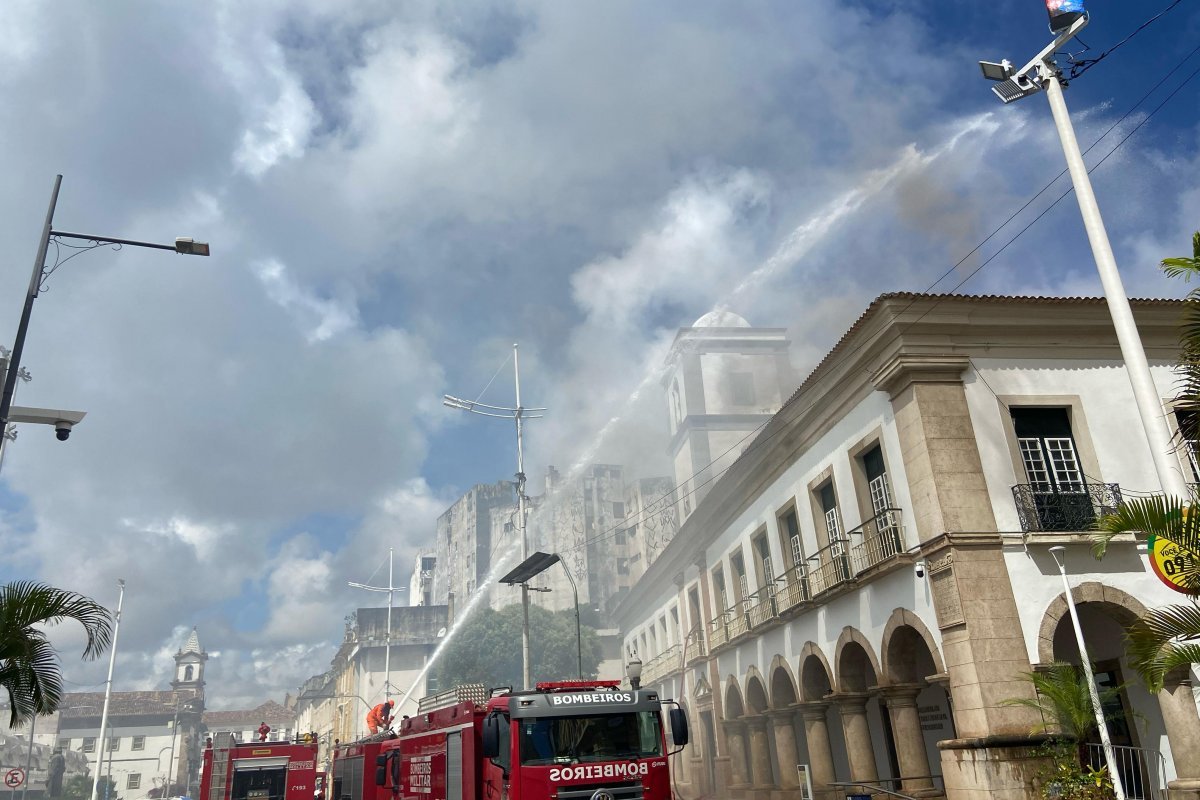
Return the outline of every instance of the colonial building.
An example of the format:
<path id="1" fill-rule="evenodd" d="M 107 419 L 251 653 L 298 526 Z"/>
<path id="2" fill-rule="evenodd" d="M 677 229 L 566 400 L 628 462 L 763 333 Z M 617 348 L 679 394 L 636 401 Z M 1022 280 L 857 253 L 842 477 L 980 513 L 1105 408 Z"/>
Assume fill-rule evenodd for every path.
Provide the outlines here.
<path id="1" fill-rule="evenodd" d="M 1165 691 L 1151 696 L 1124 660 L 1122 630 L 1143 610 L 1180 601 L 1147 569 L 1144 545 L 1129 537 L 1116 539 L 1101 562 L 1090 556 L 1089 525 L 1127 496 L 1160 488 L 1105 303 L 1102 299 L 892 295 L 877 298 L 766 425 L 726 445 L 741 454 L 709 487 L 674 537 L 616 609 L 627 653 L 644 661 L 643 683 L 684 704 L 692 721 L 693 742 L 676 761 L 681 791 L 690 796 L 797 798 L 808 779 L 821 797 L 843 797 L 850 781 L 925 796 L 1027 798 L 1042 766 L 1031 732 L 1043 720 L 1011 699 L 1035 697 L 1028 674 L 1055 661 L 1079 662 L 1053 547 L 1062 545 L 1097 679 L 1120 690 L 1126 723 L 1112 727 L 1126 783 L 1148 797 L 1171 787 L 1173 798 L 1196 798 L 1200 779 L 1200 723 L 1189 671 L 1172 675 Z M 1182 303 L 1145 299 L 1132 304 L 1165 409 L 1169 409 Z M 666 382 L 674 419 L 687 421 L 700 377 Z"/>
<path id="2" fill-rule="evenodd" d="M 113 779 L 117 792 L 124 798 L 140 798 L 151 794 L 186 794 L 189 787 L 195 785 L 202 744 L 204 700 L 204 667 L 208 657 L 200 645 L 197 632 L 194 628 L 185 645 L 176 653 L 174 678 L 168 691 L 112 691 L 109 706 L 108 729 L 102 737 L 100 728 L 104 699 L 104 692 L 65 694 L 57 718 L 56 747 L 85 754 L 93 770 L 99 756 L 102 775 Z"/>

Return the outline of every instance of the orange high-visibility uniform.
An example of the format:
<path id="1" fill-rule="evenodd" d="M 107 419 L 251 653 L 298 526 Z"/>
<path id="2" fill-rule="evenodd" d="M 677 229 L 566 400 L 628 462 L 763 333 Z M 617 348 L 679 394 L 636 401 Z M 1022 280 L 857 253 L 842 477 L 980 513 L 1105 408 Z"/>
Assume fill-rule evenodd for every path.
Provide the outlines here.
<path id="1" fill-rule="evenodd" d="M 376 734 L 381 726 L 386 726 L 390 720 L 390 714 L 392 706 L 395 702 L 390 700 L 373 707 L 366 717 L 366 723 L 371 734 Z"/>

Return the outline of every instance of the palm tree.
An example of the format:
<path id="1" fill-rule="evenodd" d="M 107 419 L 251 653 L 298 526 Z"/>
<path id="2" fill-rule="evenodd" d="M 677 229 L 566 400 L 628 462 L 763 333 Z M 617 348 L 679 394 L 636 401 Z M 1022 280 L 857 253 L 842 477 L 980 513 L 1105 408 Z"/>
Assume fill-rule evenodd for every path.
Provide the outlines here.
<path id="1" fill-rule="evenodd" d="M 110 611 L 83 595 L 31 581 L 17 581 L 0 587 L 0 687 L 7 691 L 11 710 L 9 727 L 14 727 L 38 714 L 48 714 L 56 710 L 63 693 L 62 675 L 56 651 L 38 626 L 73 619 L 84 627 L 87 637 L 83 658 L 90 659 L 98 656 L 110 645 L 112 630 Z"/>
<path id="2" fill-rule="evenodd" d="M 1031 733 L 1047 733 L 1074 746 L 1078 767 L 1089 767 L 1087 747 L 1089 740 L 1097 731 L 1097 720 L 1086 677 L 1081 670 L 1069 663 L 1055 662 L 1045 669 L 1025 675 L 1034 684 L 1036 698 L 1015 698 L 1007 700 L 1004 704 L 1032 708 L 1040 713 L 1043 722 L 1035 727 Z M 1110 709 L 1118 705 L 1121 687 L 1109 687 L 1098 689 L 1101 708 Z M 1111 713 L 1107 713 L 1108 718 L 1113 718 Z"/>
<path id="3" fill-rule="evenodd" d="M 1112 538 L 1118 534 L 1129 533 L 1167 542 L 1176 553 L 1173 563 L 1178 583 L 1192 603 L 1149 610 L 1127 633 L 1129 660 L 1152 691 L 1161 690 L 1167 674 L 1179 667 L 1200 662 L 1200 513 L 1190 513 L 1199 497 L 1177 498 L 1158 495 L 1123 502 L 1116 512 L 1098 520 L 1094 551 L 1100 558 Z M 1200 439 L 1200 288 L 1194 288 L 1188 294 L 1180 336 L 1179 389 L 1174 408 L 1191 413 L 1179 414 L 1178 446 L 1187 448 Z M 1161 266 L 1167 276 L 1189 280 L 1200 275 L 1200 231 L 1193 235 L 1193 257 L 1164 259 Z"/>

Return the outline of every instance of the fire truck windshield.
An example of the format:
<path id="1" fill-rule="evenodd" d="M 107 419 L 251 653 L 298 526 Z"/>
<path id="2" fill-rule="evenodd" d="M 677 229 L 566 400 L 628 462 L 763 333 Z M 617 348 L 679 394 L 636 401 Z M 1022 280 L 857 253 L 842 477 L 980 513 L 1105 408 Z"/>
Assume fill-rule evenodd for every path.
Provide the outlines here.
<path id="1" fill-rule="evenodd" d="M 655 757 L 662 755 L 662 739 L 659 713 L 652 711 L 519 719 L 520 755 L 522 765 L 545 765 Z"/>

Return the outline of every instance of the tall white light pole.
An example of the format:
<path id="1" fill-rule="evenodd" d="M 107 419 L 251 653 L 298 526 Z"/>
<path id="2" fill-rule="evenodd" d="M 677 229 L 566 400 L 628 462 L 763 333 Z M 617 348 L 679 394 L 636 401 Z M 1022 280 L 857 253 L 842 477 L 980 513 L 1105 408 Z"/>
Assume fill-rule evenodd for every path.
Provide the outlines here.
<path id="1" fill-rule="evenodd" d="M 370 591 L 387 592 L 388 596 L 388 606 L 386 627 L 385 670 L 384 702 L 388 701 L 390 694 L 390 650 L 391 644 L 393 599 L 395 591 L 402 591 L 405 587 L 395 587 L 393 579 L 393 548 L 389 548 L 389 562 L 388 585 L 384 587 L 376 587 L 354 582 L 349 582 L 349 586 Z"/>
<path id="2" fill-rule="evenodd" d="M 119 597 L 114 619 L 114 623 L 107 677 L 105 687 L 105 693 L 100 726 L 100 741 L 97 750 L 96 770 L 91 791 L 90 800 L 97 800 L 98 790 L 98 784 L 103 763 L 104 753 L 108 746 L 105 740 L 105 733 L 108 720 L 112 683 L 120 623 L 126 582 L 120 578 L 117 582 L 119 589 Z"/>
<path id="3" fill-rule="evenodd" d="M 517 443 L 517 468 L 516 481 L 518 516 L 518 523 L 520 527 L 522 562 L 528 558 L 527 509 L 525 488 L 526 480 L 523 457 L 523 419 L 542 418 L 545 408 L 524 408 L 521 403 L 518 344 L 513 344 L 513 353 L 515 393 L 516 406 L 511 408 L 487 405 L 474 401 L 469 401 L 448 395 L 443 398 L 444 405 L 482 415 L 515 420 Z M 527 583 L 522 583 L 522 609 L 523 613 L 522 648 L 523 688 L 530 689 L 532 685 L 529 628 L 529 591 Z"/>
<path id="4" fill-rule="evenodd" d="M 1049 548 L 1060 572 L 1078 649 L 1090 696 L 1116 800 L 1125 800 L 1125 795 L 1104 712 L 1096 684 L 1071 588 L 1067 575 L 1065 564 L 1065 547 L 1060 545 Z"/>
<path id="5" fill-rule="evenodd" d="M 1088 24 L 1089 18 L 1085 13 L 1056 36 L 1055 40 L 1019 71 L 1008 62 L 980 62 L 984 77 L 997 82 L 993 91 L 1006 105 L 1044 90 L 1047 94 L 1089 240 L 1136 403 L 1162 490 L 1179 498 L 1188 498 L 1190 494 L 1178 466 L 1171 457 L 1171 435 L 1165 420 L 1162 402 L 1154 383 L 1140 337 L 1064 99 L 1060 72 L 1054 60 L 1054 53 Z"/>

